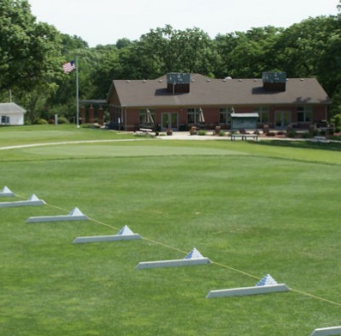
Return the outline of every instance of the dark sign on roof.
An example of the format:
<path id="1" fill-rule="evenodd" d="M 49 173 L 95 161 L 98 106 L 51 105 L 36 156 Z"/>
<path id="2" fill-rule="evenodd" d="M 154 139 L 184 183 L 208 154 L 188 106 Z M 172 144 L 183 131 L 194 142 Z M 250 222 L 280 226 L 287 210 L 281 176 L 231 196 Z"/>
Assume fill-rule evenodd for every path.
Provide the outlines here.
<path id="1" fill-rule="evenodd" d="M 263 72 L 262 77 L 264 83 L 285 83 L 286 81 L 286 73 L 284 72 Z"/>
<path id="2" fill-rule="evenodd" d="M 167 74 L 167 83 L 170 84 L 189 84 L 190 82 L 190 74 L 188 73 L 171 73 Z"/>

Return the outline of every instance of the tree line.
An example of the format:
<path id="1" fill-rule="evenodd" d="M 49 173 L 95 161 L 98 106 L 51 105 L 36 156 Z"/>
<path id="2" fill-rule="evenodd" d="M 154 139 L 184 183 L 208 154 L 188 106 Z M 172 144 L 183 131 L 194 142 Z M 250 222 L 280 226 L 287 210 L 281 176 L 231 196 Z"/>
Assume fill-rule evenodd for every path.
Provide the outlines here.
<path id="1" fill-rule="evenodd" d="M 61 114 L 70 119 L 75 115 L 75 73 L 65 74 L 62 69 L 62 64 L 77 58 L 79 63 L 79 89 L 80 99 L 105 99 L 113 79 L 154 79 L 170 72 L 181 72 L 198 73 L 214 78 L 259 78 L 264 71 L 285 71 L 290 78 L 316 77 L 332 99 L 330 116 L 340 113 L 341 103 L 341 5 L 339 4 L 335 15 L 308 18 L 285 29 L 271 26 L 253 28 L 245 32 L 238 31 L 218 35 L 213 39 L 200 28 L 189 28 L 185 30 L 178 30 L 169 25 L 153 29 L 133 41 L 123 38 L 111 44 L 98 46 L 91 48 L 82 38 L 61 33 L 54 27 L 46 23 L 38 22 L 31 12 L 29 0 L 1 0 L 0 8 L 0 101 L 8 101 L 9 95 L 27 110 L 27 122 L 34 123 L 41 118 L 48 119 L 56 113 Z"/>

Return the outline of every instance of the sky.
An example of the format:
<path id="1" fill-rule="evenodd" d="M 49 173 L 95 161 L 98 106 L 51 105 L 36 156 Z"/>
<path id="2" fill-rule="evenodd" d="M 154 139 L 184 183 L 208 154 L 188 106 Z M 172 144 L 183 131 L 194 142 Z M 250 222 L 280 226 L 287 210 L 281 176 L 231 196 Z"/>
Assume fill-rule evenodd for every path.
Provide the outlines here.
<path id="1" fill-rule="evenodd" d="M 152 29 L 161 28 L 168 24 L 177 30 L 184 30 L 188 28 L 199 28 L 213 38 L 220 34 L 225 34 L 237 31 L 246 31 L 255 27 L 273 26 L 286 28 L 311 17 L 334 15 L 338 13 L 337 6 L 340 0 L 199 0 L 76 0 L 28 0 L 33 14 L 41 22 L 45 22 L 56 27 L 62 33 L 79 36 L 92 47 L 99 45 L 115 44 L 120 38 L 127 38 L 131 40 L 138 40 L 140 36 L 147 33 Z"/>

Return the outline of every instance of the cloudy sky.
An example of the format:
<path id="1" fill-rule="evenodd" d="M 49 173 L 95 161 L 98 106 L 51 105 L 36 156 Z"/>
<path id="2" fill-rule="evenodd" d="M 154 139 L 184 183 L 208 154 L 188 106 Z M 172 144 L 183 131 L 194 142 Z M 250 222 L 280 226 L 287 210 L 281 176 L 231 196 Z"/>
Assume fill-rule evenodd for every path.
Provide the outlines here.
<path id="1" fill-rule="evenodd" d="M 339 0 L 241 0 L 174 0 L 170 1 L 158 0 L 62 0 L 55 1 L 40 0 L 28 0 L 31 5 L 32 12 L 36 17 L 38 21 L 46 22 L 54 26 L 63 33 L 79 36 L 93 47 L 100 44 L 115 44 L 118 39 L 123 38 L 135 40 L 150 30 L 170 24 L 174 29 L 180 30 L 197 27 L 208 33 L 213 39 L 216 35 L 230 33 L 236 31 L 246 31 L 253 27 L 262 27 L 270 25 L 284 28 L 308 18 L 323 15 L 334 15 L 338 13 L 337 7 Z"/>

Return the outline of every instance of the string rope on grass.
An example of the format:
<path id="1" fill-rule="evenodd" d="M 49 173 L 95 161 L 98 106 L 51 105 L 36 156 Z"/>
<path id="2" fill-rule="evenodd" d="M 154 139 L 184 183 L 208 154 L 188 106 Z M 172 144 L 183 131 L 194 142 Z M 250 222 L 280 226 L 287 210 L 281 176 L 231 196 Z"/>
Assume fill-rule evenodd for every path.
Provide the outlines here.
<path id="1" fill-rule="evenodd" d="M 290 290 L 299 294 L 321 301 L 334 305 L 341 307 L 341 303 L 327 299 L 302 291 L 292 288 L 290 288 Z M 224 264 L 212 261 L 212 263 L 216 265 L 244 275 L 254 279 L 259 280 L 260 278 L 247 272 L 232 267 Z M 183 253 L 187 253 L 186 251 L 182 251 L 182 250 L 160 242 L 143 237 L 140 237 L 144 240 L 164 247 L 169 249 Z M 89 220 L 100 225 L 108 227 L 112 229 L 118 230 L 119 228 L 112 226 L 114 225 L 107 224 L 105 223 L 92 218 L 89 218 Z M 66 210 L 62 208 L 48 203 L 46 203 L 47 206 L 58 209 L 64 211 Z M 19 194 L 16 196 L 20 198 Z"/>

